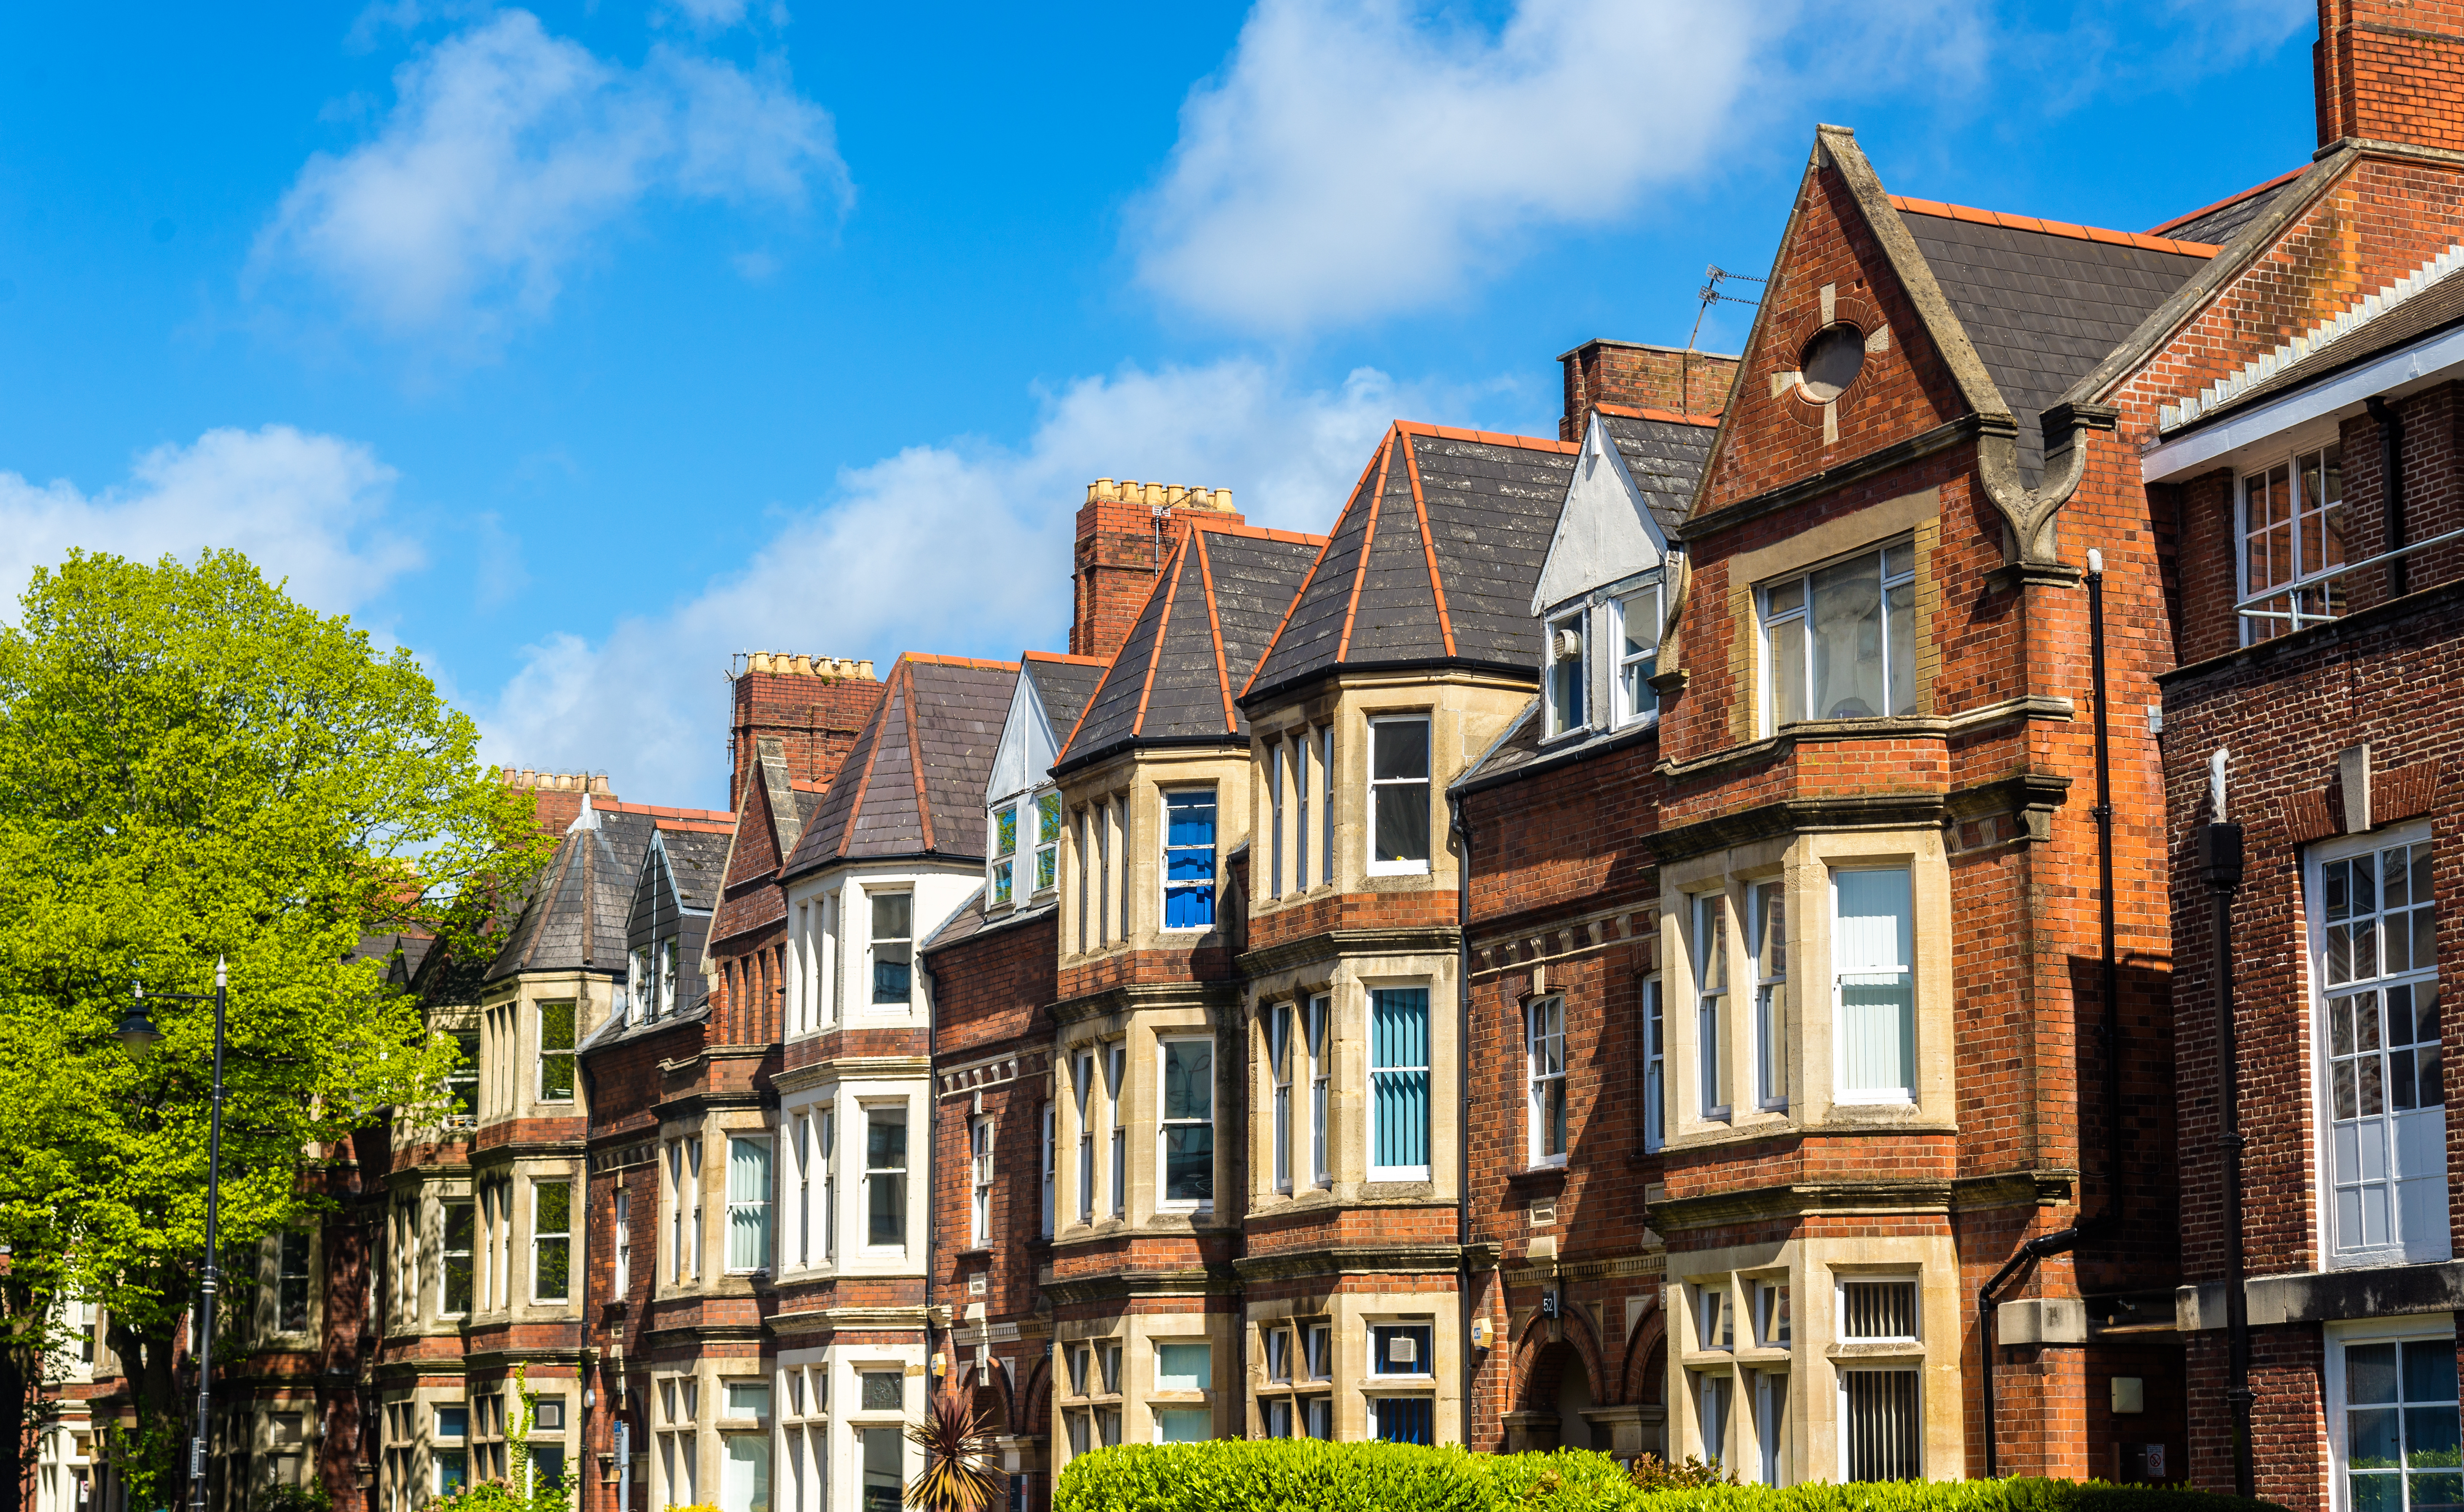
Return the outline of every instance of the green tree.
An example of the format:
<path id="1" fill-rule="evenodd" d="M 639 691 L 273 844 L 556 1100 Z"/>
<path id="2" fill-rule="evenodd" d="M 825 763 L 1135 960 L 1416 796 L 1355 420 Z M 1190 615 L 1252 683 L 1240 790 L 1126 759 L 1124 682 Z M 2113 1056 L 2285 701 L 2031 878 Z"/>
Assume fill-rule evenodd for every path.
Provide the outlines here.
<path id="1" fill-rule="evenodd" d="M 135 1058 L 112 1037 L 137 982 L 162 992 L 209 992 L 217 956 L 231 963 L 221 1219 L 223 1265 L 244 1308 L 258 1241 L 331 1207 L 321 1176 L 352 1131 L 440 1101 L 452 1041 L 429 1032 L 414 1000 L 386 985 L 385 959 L 346 959 L 369 935 L 428 934 L 467 959 L 485 959 L 490 927 L 548 854 L 528 796 L 507 791 L 476 759 L 476 726 L 445 703 L 407 651 L 379 652 L 361 630 L 295 603 L 233 551 L 151 565 L 83 552 L 33 576 L 14 628 L 0 627 L 0 1239 L 11 1255 L 1 1284 L 0 1485 L 16 1482 L 31 1367 L 64 1297 L 99 1302 L 141 1425 L 118 1449 L 156 1505 L 181 1496 L 183 1384 L 174 1380 L 172 1337 L 196 1289 L 203 1246 L 211 1006 L 153 1002 L 159 1047 Z"/>

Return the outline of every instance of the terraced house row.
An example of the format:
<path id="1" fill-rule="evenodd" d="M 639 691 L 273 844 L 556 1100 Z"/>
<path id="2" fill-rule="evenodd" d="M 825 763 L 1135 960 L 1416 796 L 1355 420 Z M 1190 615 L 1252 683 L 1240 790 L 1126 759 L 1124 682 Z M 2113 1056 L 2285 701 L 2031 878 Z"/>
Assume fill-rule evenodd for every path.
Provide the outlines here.
<path id="1" fill-rule="evenodd" d="M 270 1477 L 320 1475 L 349 1508 L 398 1512 L 503 1468 L 511 1372 L 543 1394 L 537 1436 L 591 1512 L 715 1501 L 725 1512 L 889 1508 L 918 1463 L 899 1433 L 936 1392 L 965 1393 L 997 1425 L 1014 1508 L 1043 1508 L 1069 1459 L 1108 1444 L 1290 1434 L 1705 1456 L 1765 1483 L 2026 1473 L 2233 1485 L 2303 1508 L 2399 1512 L 2463 1501 L 2439 898 L 2454 895 L 2464 623 L 2464 134 L 2450 105 L 2464 21 L 2453 5 L 2323 0 L 2313 161 L 2144 233 L 2053 222 L 1895 193 L 1844 127 L 1817 128 L 1746 348 L 1734 357 L 1598 340 L 1566 353 L 1554 436 L 1395 422 L 1313 535 L 1250 526 L 1219 490 L 1098 479 L 1076 515 L 1067 651 L 866 664 L 765 652 L 734 668 L 729 811 L 660 810 L 535 775 L 558 856 L 492 963 L 406 955 L 405 984 L 472 1053 L 455 1119 L 364 1138 L 333 1222 L 265 1248 L 253 1353 L 234 1368 L 225 1505 Z"/>

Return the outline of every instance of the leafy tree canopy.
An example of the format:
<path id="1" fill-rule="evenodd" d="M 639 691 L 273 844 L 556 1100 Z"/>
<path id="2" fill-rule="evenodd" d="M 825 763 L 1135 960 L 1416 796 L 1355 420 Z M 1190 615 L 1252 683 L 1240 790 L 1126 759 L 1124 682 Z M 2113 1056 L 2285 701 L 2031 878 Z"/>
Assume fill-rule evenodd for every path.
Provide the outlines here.
<path id="1" fill-rule="evenodd" d="M 162 1039 L 150 1057 L 131 1057 L 112 1036 L 141 980 L 149 992 L 209 993 L 217 956 L 231 964 L 220 1236 L 227 1273 L 245 1285 L 254 1244 L 320 1205 L 307 1169 L 389 1108 L 434 1104 L 456 1050 L 425 1027 L 415 1001 L 387 984 L 388 959 L 351 955 L 368 935 L 429 934 L 465 959 L 485 959 L 491 918 L 511 907 L 548 852 L 528 795 L 506 790 L 477 760 L 475 724 L 445 703 L 407 651 L 380 652 L 362 630 L 297 604 L 234 551 L 152 565 L 83 552 L 33 576 L 15 628 L 0 627 L 0 1222 L 20 1340 L 31 1322 L 22 1299 L 77 1296 L 109 1309 L 115 1346 L 167 1338 L 190 1294 L 203 1244 L 211 1004 L 147 1000 Z M 154 1358 L 124 1365 L 168 1388 Z"/>

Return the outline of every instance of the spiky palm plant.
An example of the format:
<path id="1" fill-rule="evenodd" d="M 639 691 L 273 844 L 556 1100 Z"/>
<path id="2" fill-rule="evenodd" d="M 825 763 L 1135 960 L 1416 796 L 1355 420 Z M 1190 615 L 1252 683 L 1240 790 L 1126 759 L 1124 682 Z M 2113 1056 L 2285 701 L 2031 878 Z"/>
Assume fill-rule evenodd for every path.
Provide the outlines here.
<path id="1" fill-rule="evenodd" d="M 1005 1476 L 993 1462 L 998 1448 L 986 1415 L 956 1393 L 939 1393 L 932 1398 L 924 1423 L 908 1426 L 907 1437 L 923 1451 L 925 1467 L 905 1492 L 906 1505 L 927 1512 L 987 1512 L 1004 1487 Z"/>

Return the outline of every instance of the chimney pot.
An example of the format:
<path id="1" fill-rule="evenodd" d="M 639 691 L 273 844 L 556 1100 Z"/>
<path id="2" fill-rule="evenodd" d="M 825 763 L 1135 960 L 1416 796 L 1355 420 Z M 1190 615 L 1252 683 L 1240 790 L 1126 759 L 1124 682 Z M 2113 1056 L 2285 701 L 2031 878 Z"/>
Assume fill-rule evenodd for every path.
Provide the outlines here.
<path id="1" fill-rule="evenodd" d="M 1181 485 L 1169 485 L 1166 489 L 1165 500 L 1167 507 L 1178 506 L 1185 500 L 1190 499 L 1193 490 Z"/>
<path id="2" fill-rule="evenodd" d="M 749 670 L 755 673 L 768 674 L 771 670 L 770 659 L 768 653 L 753 653 L 749 658 L 748 665 Z"/>
<path id="3" fill-rule="evenodd" d="M 809 656 L 800 654 L 793 658 L 792 669 L 795 674 L 802 676 L 813 676 L 815 670 Z"/>
<path id="4" fill-rule="evenodd" d="M 1115 500 L 1118 496 L 1118 486 L 1113 478 L 1099 478 L 1089 489 L 1089 501 L 1106 500 Z"/>
<path id="5" fill-rule="evenodd" d="M 1161 483 L 1148 483 L 1143 492 L 1143 501 L 1151 507 L 1160 507 L 1166 504 L 1166 489 Z"/>
<path id="6" fill-rule="evenodd" d="M 1233 512 L 1234 508 L 1232 490 L 1226 488 L 1218 488 L 1214 494 L 1214 507 L 1224 512 Z"/>
<path id="7" fill-rule="evenodd" d="M 857 662 L 857 676 L 868 680 L 872 680 L 875 677 L 873 662 L 868 658 Z"/>

